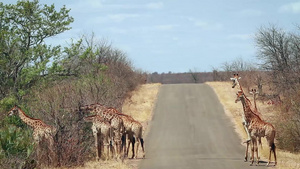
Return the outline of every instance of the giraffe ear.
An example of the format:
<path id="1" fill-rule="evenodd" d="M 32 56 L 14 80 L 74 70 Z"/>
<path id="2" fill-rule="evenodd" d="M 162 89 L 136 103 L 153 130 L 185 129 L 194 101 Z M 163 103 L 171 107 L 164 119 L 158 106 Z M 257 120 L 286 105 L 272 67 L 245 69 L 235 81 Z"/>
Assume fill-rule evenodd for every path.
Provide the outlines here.
<path id="1" fill-rule="evenodd" d="M 230 80 L 234 81 L 236 79 L 234 78 L 230 78 Z"/>

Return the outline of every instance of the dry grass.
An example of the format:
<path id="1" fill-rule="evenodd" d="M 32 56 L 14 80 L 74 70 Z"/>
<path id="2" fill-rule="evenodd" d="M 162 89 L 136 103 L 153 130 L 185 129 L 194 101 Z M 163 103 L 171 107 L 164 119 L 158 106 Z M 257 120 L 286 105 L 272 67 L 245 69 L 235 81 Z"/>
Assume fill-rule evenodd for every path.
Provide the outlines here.
<path id="1" fill-rule="evenodd" d="M 145 84 L 138 87 L 137 90 L 133 91 L 130 95 L 131 97 L 125 100 L 125 102 L 123 105 L 122 112 L 126 114 L 130 115 L 135 119 L 143 124 L 144 133 L 144 138 L 148 131 L 148 123 L 151 119 L 152 118 L 152 114 L 159 89 L 161 85 L 161 84 L 156 83 L 154 84 Z M 138 167 L 138 163 L 143 159 L 127 159 L 123 162 L 114 160 L 101 161 L 97 162 L 98 161 L 92 161 L 85 163 L 85 165 L 81 167 L 76 167 L 73 169 L 137 169 Z M 141 150 L 140 148 L 139 155 L 140 156 L 142 155 Z M 63 168 L 58 168 L 61 169 L 65 169 Z M 130 153 L 129 156 L 130 158 Z"/>
<path id="2" fill-rule="evenodd" d="M 246 134 L 243 128 L 241 121 L 241 114 L 243 111 L 241 103 L 235 103 L 237 89 L 231 89 L 231 82 L 207 82 L 207 84 L 212 87 L 218 96 L 219 100 L 223 105 L 225 112 L 228 116 L 230 116 L 235 125 L 236 132 L 240 135 L 242 141 L 246 140 Z M 283 151 L 277 148 L 277 158 L 278 164 L 276 168 L 281 169 L 300 169 L 300 154 L 294 154 L 289 152 Z M 275 111 L 272 106 L 265 104 L 261 102 L 257 101 L 257 105 L 258 109 L 262 114 L 262 116 L 265 121 L 272 122 L 275 117 L 277 113 Z M 268 147 L 266 143 L 265 139 L 262 139 L 263 145 L 263 149 L 260 153 L 261 159 L 267 161 L 268 153 Z M 253 103 L 251 95 L 247 95 L 247 96 Z M 274 159 L 272 155 L 272 160 Z"/>
<path id="3" fill-rule="evenodd" d="M 161 84 L 157 83 L 153 83 L 155 84 L 145 84 L 140 86 L 137 90 L 133 91 L 130 98 L 126 99 L 124 105 L 123 103 L 122 112 L 129 115 L 133 117 L 138 121 L 142 123 L 146 123 L 150 120 L 152 116 L 152 112 L 154 107 L 157 95 Z"/>

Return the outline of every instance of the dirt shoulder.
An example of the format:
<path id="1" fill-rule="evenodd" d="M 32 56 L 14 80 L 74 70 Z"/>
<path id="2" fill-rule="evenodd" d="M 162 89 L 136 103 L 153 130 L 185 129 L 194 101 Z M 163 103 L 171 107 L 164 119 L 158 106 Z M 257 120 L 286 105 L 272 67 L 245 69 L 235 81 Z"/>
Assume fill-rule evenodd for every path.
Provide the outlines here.
<path id="1" fill-rule="evenodd" d="M 241 114 L 243 111 L 241 103 L 235 103 L 237 89 L 231 89 L 231 82 L 205 82 L 214 89 L 220 101 L 224 108 L 226 114 L 231 118 L 235 125 L 235 130 L 239 135 L 241 139 L 241 145 L 242 141 L 246 140 L 246 134 L 243 128 L 241 121 Z M 295 154 L 281 150 L 277 147 L 277 158 L 278 164 L 275 168 L 282 169 L 300 169 L 300 154 Z M 276 113 L 273 107 L 267 104 L 263 104 L 263 103 L 257 100 L 257 105 L 258 109 L 261 113 L 265 121 L 272 122 L 272 119 L 276 117 L 274 116 Z M 267 144 L 265 139 L 262 139 L 263 145 L 263 149 L 260 154 L 262 160 L 267 160 L 268 155 L 269 153 Z M 248 98 L 253 102 L 252 97 L 247 95 Z M 275 143 L 276 145 L 276 140 Z M 273 155 L 272 158 L 273 160 Z"/>

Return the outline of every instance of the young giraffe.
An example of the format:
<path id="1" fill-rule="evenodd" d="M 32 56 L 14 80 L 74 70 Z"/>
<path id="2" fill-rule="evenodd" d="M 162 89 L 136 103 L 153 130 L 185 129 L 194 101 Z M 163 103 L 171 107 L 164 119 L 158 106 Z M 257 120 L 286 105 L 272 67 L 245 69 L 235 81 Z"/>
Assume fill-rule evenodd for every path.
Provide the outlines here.
<path id="1" fill-rule="evenodd" d="M 53 159 L 51 159 L 53 164 L 56 165 L 57 161 L 55 151 L 54 141 L 53 138 L 56 134 L 57 130 L 55 127 L 45 124 L 42 120 L 38 119 L 30 118 L 32 117 L 27 116 L 23 110 L 17 106 L 15 105 L 8 113 L 9 116 L 16 115 L 18 115 L 22 121 L 33 129 L 33 135 L 34 143 L 36 144 L 37 148 L 37 158 L 41 157 L 40 156 L 40 148 L 39 146 L 41 142 L 43 139 L 44 138 L 49 141 L 49 149 L 51 153 Z"/>
<path id="2" fill-rule="evenodd" d="M 115 142 L 116 156 L 118 158 L 120 158 L 121 154 L 122 144 L 122 136 L 124 132 L 124 127 L 123 120 L 116 114 L 112 112 L 108 111 L 105 110 L 108 109 L 104 106 L 100 104 L 93 104 L 89 105 L 81 106 L 80 109 L 82 111 L 86 111 L 91 113 L 96 114 L 100 116 L 105 120 L 109 122 L 112 128 L 113 135 L 113 139 L 111 139 Z"/>
<path id="3" fill-rule="evenodd" d="M 139 143 L 141 145 L 143 153 L 143 158 L 145 158 L 144 143 L 144 141 L 142 136 L 143 128 L 141 123 L 133 119 L 131 116 L 123 114 L 124 113 L 119 113 L 116 109 L 112 108 L 107 108 L 110 110 L 115 112 L 122 118 L 124 125 L 125 129 L 124 138 L 124 152 L 126 149 L 126 135 L 127 135 L 129 140 L 127 148 L 126 155 L 128 156 L 129 149 L 130 147 L 130 143 L 132 143 L 132 158 L 137 158 L 138 154 Z M 134 150 L 135 146 L 135 141 L 137 141 L 137 145 L 136 150 Z"/>
<path id="4" fill-rule="evenodd" d="M 271 158 L 271 152 L 273 152 L 275 161 L 275 165 L 277 164 L 276 153 L 276 147 L 274 142 L 276 133 L 275 129 L 273 125 L 264 121 L 255 113 L 251 110 L 250 105 L 250 100 L 246 98 L 243 91 L 242 90 L 237 92 L 237 98 L 235 102 L 240 101 L 242 102 L 242 104 L 244 111 L 246 120 L 249 125 L 249 130 L 253 146 L 251 150 L 252 155 L 251 159 L 251 164 L 253 164 L 254 160 L 254 152 L 256 152 L 257 161 L 257 165 L 259 162 L 258 157 L 257 146 L 257 142 L 256 138 L 259 137 L 266 137 L 270 150 L 269 153 L 269 157 L 268 161 L 267 166 L 270 164 Z"/>
<path id="5" fill-rule="evenodd" d="M 254 109 L 255 113 L 262 119 L 261 113 L 258 111 L 256 101 L 256 97 L 259 93 L 259 92 L 255 90 L 257 89 L 251 89 L 251 91 L 249 92 L 252 96 L 253 94 Z M 261 139 L 261 137 L 258 137 L 258 141 L 261 147 L 261 149 L 263 149 Z"/>
<path id="6" fill-rule="evenodd" d="M 92 115 L 82 118 L 87 122 L 91 122 L 93 123 L 92 127 L 93 135 L 95 139 L 96 155 L 96 159 L 97 161 L 101 159 L 102 153 L 102 147 L 106 146 L 107 148 L 107 157 L 109 157 L 110 143 L 112 136 L 112 132 L 111 125 L 100 116 L 98 115 Z"/>

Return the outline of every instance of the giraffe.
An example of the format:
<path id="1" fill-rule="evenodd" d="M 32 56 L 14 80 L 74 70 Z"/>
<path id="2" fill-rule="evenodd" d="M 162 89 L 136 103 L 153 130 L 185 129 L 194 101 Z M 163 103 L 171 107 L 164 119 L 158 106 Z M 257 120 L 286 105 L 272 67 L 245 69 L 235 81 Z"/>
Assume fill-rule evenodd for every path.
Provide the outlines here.
<path id="1" fill-rule="evenodd" d="M 93 135 L 95 139 L 96 155 L 96 159 L 98 162 L 101 158 L 102 154 L 102 147 L 106 146 L 107 148 L 107 157 L 109 157 L 110 141 L 111 141 L 112 133 L 111 125 L 100 116 L 98 115 L 92 115 L 82 118 L 87 122 L 91 122 L 93 123 L 92 127 Z"/>
<path id="2" fill-rule="evenodd" d="M 81 111 L 87 112 L 99 115 L 100 116 L 105 120 L 109 122 L 112 128 L 113 138 L 112 140 L 114 143 L 116 148 L 116 157 L 119 158 L 120 158 L 122 146 L 122 137 L 124 130 L 124 126 L 123 121 L 119 116 L 119 115 L 111 111 L 107 111 L 107 109 L 106 107 L 102 105 L 97 103 L 98 104 L 93 104 L 82 106 L 78 109 Z"/>
<path id="3" fill-rule="evenodd" d="M 143 158 L 145 158 L 144 144 L 144 140 L 142 136 L 143 128 L 142 124 L 139 122 L 135 120 L 130 116 L 122 113 L 116 112 L 118 111 L 113 108 L 107 108 L 111 110 L 111 111 L 115 111 L 122 119 L 124 124 L 125 130 L 124 137 L 124 150 L 126 150 L 126 135 L 128 135 L 129 140 L 127 148 L 126 155 L 128 156 L 129 149 L 130 147 L 130 143 L 132 143 L 132 158 L 137 158 L 138 154 L 139 143 L 141 145 L 143 153 Z M 135 146 L 135 141 L 137 141 L 137 145 L 136 150 L 134 150 Z"/>
<path id="4" fill-rule="evenodd" d="M 46 124 L 41 120 L 32 118 L 26 115 L 24 111 L 16 105 L 8 112 L 9 117 L 10 116 L 14 115 L 18 115 L 22 121 L 33 129 L 33 138 L 34 142 L 37 147 L 37 158 L 41 157 L 40 156 L 40 149 L 39 145 L 43 140 L 44 137 L 49 143 L 49 149 L 51 153 L 53 159 L 51 159 L 53 164 L 56 165 L 57 161 L 55 151 L 54 141 L 53 137 L 56 135 L 57 131 L 58 130 L 54 127 Z"/>
<path id="5" fill-rule="evenodd" d="M 259 93 L 260 92 L 256 91 L 256 89 L 251 89 L 251 91 L 249 92 L 252 96 L 253 94 L 254 109 L 254 110 L 258 116 L 262 119 L 261 113 L 258 111 L 256 101 L 256 97 Z M 261 139 L 261 137 L 258 137 L 258 141 L 260 145 L 261 149 L 263 149 Z"/>
<path id="6" fill-rule="evenodd" d="M 236 103 L 241 100 L 244 111 L 246 120 L 248 122 L 249 126 L 249 130 L 253 146 L 251 149 L 252 157 L 251 164 L 253 164 L 254 160 L 254 152 L 256 152 L 257 161 L 257 165 L 259 163 L 258 159 L 257 144 L 256 138 L 259 137 L 266 137 L 267 142 L 269 146 L 269 157 L 268 161 L 267 166 L 270 164 L 271 160 L 271 152 L 273 152 L 275 161 L 275 165 L 277 164 L 276 153 L 276 147 L 274 142 L 275 138 L 276 131 L 273 125 L 270 123 L 263 121 L 257 114 L 252 111 L 249 104 L 250 100 L 246 98 L 243 91 L 242 90 L 237 92 L 237 98 L 235 101 Z"/>
<path id="7" fill-rule="evenodd" d="M 249 125 L 246 120 L 245 116 L 245 112 L 243 113 L 242 114 L 242 123 L 245 131 L 247 135 L 247 140 L 243 142 L 246 143 L 245 157 L 244 160 L 246 162 L 248 158 L 248 153 L 249 145 L 251 140 L 250 133 L 248 127 L 249 129 Z M 229 78 L 233 81 L 232 88 L 235 88 L 235 86 L 239 86 L 241 92 L 242 91 L 243 91 L 242 87 L 239 82 L 239 78 L 240 80 L 241 78 L 238 74 L 234 74 L 233 77 L 234 78 Z M 252 112 L 254 113 L 260 117 L 261 119 L 261 115 L 260 112 L 257 111 L 257 107 L 255 105 L 255 110 Z M 257 139 L 260 145 L 260 146 L 262 150 L 262 146 L 261 137 L 257 136 L 259 137 Z M 250 101 L 249 100 L 249 104 L 250 108 L 252 106 Z M 246 96 L 245 97 L 248 99 Z M 256 100 L 255 103 L 256 105 Z"/>
<path id="8" fill-rule="evenodd" d="M 248 128 L 248 124 L 245 117 L 245 113 L 242 113 L 242 124 L 247 135 L 247 140 L 243 142 L 246 143 L 245 157 L 244 160 L 246 162 L 248 158 L 248 152 L 249 146 L 251 139 L 250 134 Z M 232 79 L 233 85 L 232 83 L 232 88 L 235 88 L 235 86 L 239 86 L 241 91 L 242 89 L 242 88 L 238 80 L 242 78 L 237 74 L 234 74 L 233 78 L 230 78 L 231 81 Z"/>

